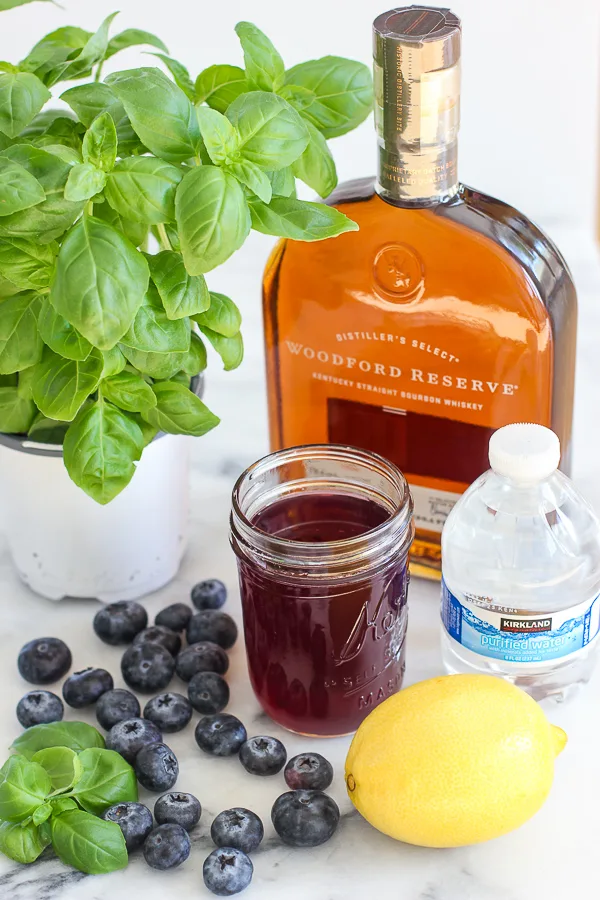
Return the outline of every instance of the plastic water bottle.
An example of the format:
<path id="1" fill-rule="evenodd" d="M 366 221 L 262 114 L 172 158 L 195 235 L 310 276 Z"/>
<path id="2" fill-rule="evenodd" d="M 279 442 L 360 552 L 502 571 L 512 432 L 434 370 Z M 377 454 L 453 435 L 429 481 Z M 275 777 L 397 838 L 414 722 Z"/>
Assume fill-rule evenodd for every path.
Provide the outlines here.
<path id="1" fill-rule="evenodd" d="M 511 424 L 493 433 L 489 447 L 490 469 L 472 484 L 449 514 L 442 533 L 442 654 L 447 671 L 494 674 L 510 680 L 539 700 L 548 697 L 563 701 L 574 687 L 589 680 L 600 643 L 600 523 L 593 510 L 566 476 L 557 470 L 560 457 L 559 439 L 551 430 L 535 424 Z"/>

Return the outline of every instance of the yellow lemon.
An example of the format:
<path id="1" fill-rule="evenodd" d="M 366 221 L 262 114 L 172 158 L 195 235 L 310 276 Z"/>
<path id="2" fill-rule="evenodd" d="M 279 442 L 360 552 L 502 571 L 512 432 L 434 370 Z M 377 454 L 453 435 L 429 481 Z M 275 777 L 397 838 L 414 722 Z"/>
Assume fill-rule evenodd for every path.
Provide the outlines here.
<path id="1" fill-rule="evenodd" d="M 550 790 L 554 772 L 554 760 L 566 743 L 566 733 L 549 723 L 539 705 L 523 691 L 502 679 L 486 675 L 451 675 L 427 680 L 404 689 L 377 707 L 361 725 L 352 742 L 346 762 L 346 784 L 350 798 L 361 814 L 377 829 L 403 842 L 430 847 L 453 847 L 481 842 L 500 836 L 522 825 L 542 806 Z"/>

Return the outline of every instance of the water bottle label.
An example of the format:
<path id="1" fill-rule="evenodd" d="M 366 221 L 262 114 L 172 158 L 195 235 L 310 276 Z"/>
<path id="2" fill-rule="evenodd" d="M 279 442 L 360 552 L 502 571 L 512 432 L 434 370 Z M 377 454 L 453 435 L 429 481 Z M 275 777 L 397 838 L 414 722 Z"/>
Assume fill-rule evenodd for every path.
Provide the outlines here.
<path id="1" fill-rule="evenodd" d="M 448 634 L 468 650 L 493 659 L 522 664 L 539 663 L 562 659 L 579 651 L 598 636 L 600 629 L 600 595 L 577 606 L 561 611 L 546 614 L 524 615 L 519 610 L 497 604 L 493 598 L 460 593 L 460 598 L 451 593 L 446 584 L 442 581 L 441 615 L 444 626 Z"/>

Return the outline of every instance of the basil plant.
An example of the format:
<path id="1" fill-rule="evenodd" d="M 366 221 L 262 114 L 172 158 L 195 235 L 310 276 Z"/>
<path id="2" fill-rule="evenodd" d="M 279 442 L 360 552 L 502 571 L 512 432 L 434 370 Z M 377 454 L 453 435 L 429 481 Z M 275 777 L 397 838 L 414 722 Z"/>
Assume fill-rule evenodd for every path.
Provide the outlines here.
<path id="1" fill-rule="evenodd" d="M 144 448 L 160 432 L 201 436 L 220 422 L 193 390 L 193 380 L 207 365 L 207 343 L 218 355 L 227 371 L 239 367 L 243 354 L 240 311 L 230 297 L 211 291 L 204 276 L 236 253 L 252 230 L 308 242 L 354 230 L 357 226 L 333 207 L 296 199 L 297 177 L 325 198 L 335 186 L 338 176 L 326 139 L 347 133 L 367 117 L 372 105 L 371 77 L 366 65 L 331 56 L 285 69 L 283 60 L 267 37 L 249 22 L 236 26 L 246 66 L 212 65 L 193 79 L 156 36 L 133 28 L 109 38 L 110 15 L 94 35 L 77 27 L 62 27 L 43 38 L 18 65 L 0 61 L 0 432 L 27 435 L 31 441 L 62 444 L 65 465 L 72 480 L 99 504 L 110 502 L 130 482 Z M 150 45 L 169 74 L 154 66 L 116 72 L 101 80 L 104 62 L 120 51 L 135 45 Z M 56 84 L 84 80 L 59 92 L 64 108 L 45 108 Z"/>

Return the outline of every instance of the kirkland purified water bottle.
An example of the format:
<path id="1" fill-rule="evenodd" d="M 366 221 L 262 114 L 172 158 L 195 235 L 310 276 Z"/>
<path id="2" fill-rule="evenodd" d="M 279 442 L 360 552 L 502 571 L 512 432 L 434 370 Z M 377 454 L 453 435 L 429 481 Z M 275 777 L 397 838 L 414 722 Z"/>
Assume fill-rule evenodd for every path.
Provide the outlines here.
<path id="1" fill-rule="evenodd" d="M 442 648 L 444 663 L 449 672 L 478 672 L 502 676 L 520 686 L 538 700 L 550 696 L 561 701 L 575 685 L 589 681 L 600 640 L 600 523 L 592 509 L 567 477 L 557 470 L 560 457 L 559 439 L 551 430 L 535 424 L 511 424 L 493 433 L 489 447 L 490 469 L 472 484 L 449 514 L 442 533 Z"/>

